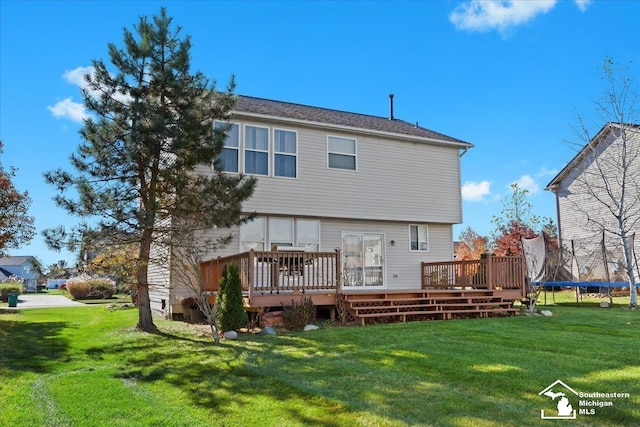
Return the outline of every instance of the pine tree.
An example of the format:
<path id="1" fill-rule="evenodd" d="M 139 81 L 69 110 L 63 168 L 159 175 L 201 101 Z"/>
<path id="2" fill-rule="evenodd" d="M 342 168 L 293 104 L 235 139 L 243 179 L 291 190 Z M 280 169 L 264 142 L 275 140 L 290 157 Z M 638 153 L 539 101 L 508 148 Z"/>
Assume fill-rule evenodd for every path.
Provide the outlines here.
<path id="1" fill-rule="evenodd" d="M 96 223 L 84 223 L 69 232 L 62 227 L 45 232 L 47 243 L 53 248 L 60 248 L 62 241 L 73 251 L 83 236 L 91 235 L 120 244 L 134 243 L 138 246 L 136 273 L 139 309 L 138 328 L 145 331 L 156 331 L 151 314 L 148 280 L 152 244 L 171 248 L 172 237 L 187 230 L 204 230 L 215 226 L 228 227 L 241 222 L 241 203 L 252 195 L 255 180 L 241 176 L 214 172 L 206 174 L 194 173 L 196 166 L 204 162 L 213 162 L 221 153 L 226 129 L 215 129 L 215 120 L 227 120 L 235 102 L 233 77 L 224 93 L 216 91 L 215 82 L 211 82 L 200 72 L 192 73 L 190 67 L 190 37 L 180 37 L 181 28 L 172 26 L 172 20 L 162 7 L 160 14 L 150 19 L 142 16 L 133 31 L 124 30 L 124 48 L 109 43 L 108 48 L 112 70 L 101 59 L 93 62 L 94 72 L 86 76 L 87 88 L 83 90 L 84 103 L 90 113 L 80 132 L 83 141 L 71 158 L 73 173 L 61 170 L 49 172 L 44 177 L 60 191 L 55 201 L 71 214 L 89 220 L 100 218 Z M 69 196 L 69 188 L 74 188 L 79 196 Z"/>
<path id="2" fill-rule="evenodd" d="M 222 303 L 224 295 L 226 291 L 226 285 L 227 281 L 228 269 L 226 265 L 225 265 L 222 270 L 221 276 L 218 284 L 218 288 L 214 304 L 213 311 L 216 316 L 216 324 L 220 330 L 221 327 L 221 321 Z"/>

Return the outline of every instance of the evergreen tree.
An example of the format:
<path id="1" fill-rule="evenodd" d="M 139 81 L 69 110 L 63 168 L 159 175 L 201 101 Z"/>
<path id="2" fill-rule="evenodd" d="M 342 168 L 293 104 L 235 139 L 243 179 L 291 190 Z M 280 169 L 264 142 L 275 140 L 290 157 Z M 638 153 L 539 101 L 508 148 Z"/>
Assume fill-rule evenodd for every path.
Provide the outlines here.
<path id="1" fill-rule="evenodd" d="M 219 329 L 221 328 L 221 319 L 222 305 L 223 297 L 226 291 L 226 286 L 228 271 L 226 264 L 222 270 L 221 276 L 219 281 L 218 288 L 214 304 L 213 311 L 216 317 L 216 324 Z"/>
<path id="2" fill-rule="evenodd" d="M 231 264 L 226 275 L 226 279 L 224 287 L 224 292 L 222 295 L 220 317 L 220 326 L 223 331 L 235 330 L 244 327 L 248 324 L 248 316 L 244 308 L 240 275 L 236 264 Z"/>
<path id="3" fill-rule="evenodd" d="M 162 7 L 160 14 L 150 19 L 142 16 L 133 31 L 124 30 L 124 48 L 109 43 L 108 49 L 112 70 L 101 60 L 93 61 L 94 72 L 86 76 L 87 86 L 83 91 L 84 102 L 90 114 L 80 132 L 83 139 L 71 161 L 74 172 L 59 170 L 46 173 L 45 178 L 60 191 L 55 201 L 73 215 L 89 220 L 70 231 L 60 227 L 45 232 L 47 243 L 53 248 L 60 248 L 62 241 L 73 251 L 84 236 L 93 235 L 108 241 L 116 240 L 121 244 L 135 243 L 138 247 L 136 273 L 139 313 L 138 328 L 147 331 L 156 330 L 151 314 L 148 283 L 148 269 L 151 259 L 152 244 L 169 248 L 178 224 L 181 234 L 187 228 L 202 230 L 216 226 L 227 227 L 241 222 L 241 203 L 252 195 L 255 180 L 219 172 L 194 173 L 196 165 L 217 159 L 222 150 L 226 129 L 215 129 L 215 120 L 227 120 L 235 102 L 233 77 L 225 92 L 216 91 L 215 82 L 211 82 L 200 72 L 192 73 L 190 67 L 190 37 L 181 38 L 180 29 L 172 26 L 172 20 Z M 71 187 L 76 190 L 77 198 L 69 195 Z"/>

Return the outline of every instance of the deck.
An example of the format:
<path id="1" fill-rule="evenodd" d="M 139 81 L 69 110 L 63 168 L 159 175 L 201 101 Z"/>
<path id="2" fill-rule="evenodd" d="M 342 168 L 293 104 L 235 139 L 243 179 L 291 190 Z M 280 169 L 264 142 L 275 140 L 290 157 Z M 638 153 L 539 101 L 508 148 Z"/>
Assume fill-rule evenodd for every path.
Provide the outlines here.
<path id="1" fill-rule="evenodd" d="M 310 298 L 317 307 L 328 309 L 333 317 L 337 310 L 340 321 L 366 323 L 376 322 L 499 316 L 516 314 L 512 303 L 523 298 L 525 290 L 524 264 L 520 257 L 500 257 L 490 256 L 481 260 L 422 263 L 420 288 L 412 289 L 354 290 L 341 288 L 340 252 L 260 251 L 251 251 L 201 262 L 201 270 L 206 290 L 215 293 L 224 267 L 234 263 L 239 267 L 245 307 L 249 311 L 260 314 L 273 308 L 286 306 L 305 297 Z"/>

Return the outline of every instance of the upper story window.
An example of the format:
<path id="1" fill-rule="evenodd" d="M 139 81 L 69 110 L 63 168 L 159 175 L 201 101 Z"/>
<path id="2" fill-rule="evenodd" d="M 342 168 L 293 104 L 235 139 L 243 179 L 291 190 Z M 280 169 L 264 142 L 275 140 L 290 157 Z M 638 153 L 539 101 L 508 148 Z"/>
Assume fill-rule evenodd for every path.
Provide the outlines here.
<path id="1" fill-rule="evenodd" d="M 328 162 L 328 167 L 331 168 L 356 171 L 356 139 L 328 136 L 327 140 Z"/>
<path id="2" fill-rule="evenodd" d="M 244 162 L 245 173 L 257 175 L 269 175 L 269 132 L 268 128 L 246 125 L 245 130 Z"/>
<path id="3" fill-rule="evenodd" d="M 429 251 L 428 238 L 428 227 L 425 225 L 409 225 L 410 233 L 410 251 Z"/>
<path id="4" fill-rule="evenodd" d="M 297 136 L 296 132 L 276 129 L 274 131 L 274 176 L 296 178 L 297 176 Z"/>
<path id="5" fill-rule="evenodd" d="M 229 129 L 225 138 L 223 148 L 219 158 L 219 167 L 221 171 L 236 173 L 239 171 L 239 126 L 236 124 L 232 124 Z M 215 128 L 217 129 L 229 126 L 229 124 L 221 122 L 215 122 Z"/>

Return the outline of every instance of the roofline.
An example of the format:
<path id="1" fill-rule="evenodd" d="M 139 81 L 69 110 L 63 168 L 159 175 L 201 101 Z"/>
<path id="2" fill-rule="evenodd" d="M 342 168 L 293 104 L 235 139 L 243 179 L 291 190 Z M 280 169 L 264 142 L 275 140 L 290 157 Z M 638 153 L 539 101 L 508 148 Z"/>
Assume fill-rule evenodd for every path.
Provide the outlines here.
<path id="1" fill-rule="evenodd" d="M 469 143 L 462 141 L 449 141 L 438 139 L 415 136 L 398 133 L 381 131 L 358 127 L 341 125 L 323 122 L 284 117 L 280 116 L 254 113 L 242 111 L 232 110 L 232 116 L 236 116 L 269 120 L 273 120 L 293 124 L 302 124 L 314 127 L 368 134 L 368 135 L 392 137 L 398 139 L 410 140 L 415 142 L 432 143 L 430 144 L 452 146 L 466 150 L 474 147 L 474 144 Z M 381 118 L 376 116 L 369 116 L 372 117 Z M 358 113 L 349 113 L 353 115 Z"/>
<path id="2" fill-rule="evenodd" d="M 558 189 L 561 181 L 572 171 L 574 167 L 584 159 L 584 157 L 588 155 L 588 150 L 597 146 L 608 132 L 615 127 L 618 128 L 626 127 L 633 128 L 640 128 L 640 125 L 629 123 L 621 123 L 607 122 L 592 139 L 587 142 L 584 146 L 546 186 L 545 190 L 553 192 Z"/>

